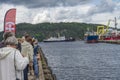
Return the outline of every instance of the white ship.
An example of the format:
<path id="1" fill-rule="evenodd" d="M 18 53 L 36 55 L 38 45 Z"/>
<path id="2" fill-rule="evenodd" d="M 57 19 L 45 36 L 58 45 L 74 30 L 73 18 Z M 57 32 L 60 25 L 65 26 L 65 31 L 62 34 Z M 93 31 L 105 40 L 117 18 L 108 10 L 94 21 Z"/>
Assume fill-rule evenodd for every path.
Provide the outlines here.
<path id="1" fill-rule="evenodd" d="M 68 39 L 65 38 L 65 36 L 60 36 L 62 37 L 51 37 L 47 39 L 43 40 L 43 42 L 59 42 L 70 41 L 74 41 L 76 40 L 71 37 Z"/>

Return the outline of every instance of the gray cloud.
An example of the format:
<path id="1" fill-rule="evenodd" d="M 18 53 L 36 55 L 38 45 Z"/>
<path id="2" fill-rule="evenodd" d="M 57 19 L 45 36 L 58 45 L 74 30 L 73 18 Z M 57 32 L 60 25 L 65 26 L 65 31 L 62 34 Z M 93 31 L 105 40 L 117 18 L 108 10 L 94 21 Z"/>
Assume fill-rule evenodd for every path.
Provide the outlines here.
<path id="1" fill-rule="evenodd" d="M 93 15 L 99 13 L 112 12 L 113 12 L 116 6 L 115 3 L 112 2 L 108 0 L 101 0 L 101 3 L 90 8 L 88 12 L 88 16 Z"/>
<path id="2" fill-rule="evenodd" d="M 93 1 L 91 0 L 0 0 L 1 3 L 0 4 L 3 3 L 9 4 L 20 5 L 27 6 L 25 7 L 32 8 L 43 7 L 47 7 L 60 6 L 72 6 L 82 4 L 88 3 L 89 1 Z"/>
<path id="3" fill-rule="evenodd" d="M 79 6 L 75 6 L 73 7 L 65 7 L 67 8 L 63 7 L 50 8 L 48 9 L 49 8 L 44 8 L 44 11 L 41 7 L 39 10 L 39 12 L 36 12 L 38 13 L 34 16 L 33 21 L 32 23 L 36 23 L 49 22 L 82 22 L 83 20 L 84 18 L 85 20 L 85 14 L 83 13 L 87 11 L 83 9 L 83 8 Z M 87 9 L 86 7 L 85 9 Z"/>

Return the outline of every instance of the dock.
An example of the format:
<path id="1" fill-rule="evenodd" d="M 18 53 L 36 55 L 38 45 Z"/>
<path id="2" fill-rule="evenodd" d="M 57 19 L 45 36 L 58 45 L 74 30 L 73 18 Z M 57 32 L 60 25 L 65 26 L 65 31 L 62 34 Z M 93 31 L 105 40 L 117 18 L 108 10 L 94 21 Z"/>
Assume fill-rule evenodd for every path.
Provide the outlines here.
<path id="1" fill-rule="evenodd" d="M 42 50 L 40 47 L 40 53 L 38 54 L 38 58 L 39 72 L 39 80 L 56 80 L 56 78 L 55 74 L 53 74 L 51 69 L 48 65 L 47 60 L 44 55 Z M 31 80 L 36 80 L 34 75 L 34 71 L 32 71 L 32 75 L 30 74 L 28 74 L 28 79 Z"/>
<path id="2" fill-rule="evenodd" d="M 120 40 L 98 40 L 98 42 L 103 43 L 107 43 L 116 44 L 120 44 Z"/>

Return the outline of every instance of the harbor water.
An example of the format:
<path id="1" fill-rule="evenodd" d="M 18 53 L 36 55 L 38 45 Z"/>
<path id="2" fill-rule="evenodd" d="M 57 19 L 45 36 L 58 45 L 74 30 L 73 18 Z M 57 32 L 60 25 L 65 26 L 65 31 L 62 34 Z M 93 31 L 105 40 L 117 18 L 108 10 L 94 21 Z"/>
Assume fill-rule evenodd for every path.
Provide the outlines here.
<path id="1" fill-rule="evenodd" d="M 53 72 L 56 76 L 57 80 L 120 80 L 120 45 L 114 44 L 102 43 L 88 44 L 83 41 L 76 41 L 74 42 L 60 42 L 44 43 L 40 43 L 40 45 L 44 53 L 44 54 L 48 61 L 48 64 L 51 68 Z"/>

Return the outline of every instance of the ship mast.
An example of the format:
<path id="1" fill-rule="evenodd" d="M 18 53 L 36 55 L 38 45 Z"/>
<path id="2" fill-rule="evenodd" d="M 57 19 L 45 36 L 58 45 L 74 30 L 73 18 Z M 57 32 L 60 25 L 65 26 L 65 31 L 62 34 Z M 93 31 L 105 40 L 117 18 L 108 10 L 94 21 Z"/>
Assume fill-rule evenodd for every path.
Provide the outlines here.
<path id="1" fill-rule="evenodd" d="M 117 30 L 117 21 L 115 16 L 115 30 Z"/>
<path id="2" fill-rule="evenodd" d="M 115 16 L 115 22 L 114 20 L 115 24 L 115 36 L 117 36 L 117 21 Z"/>

